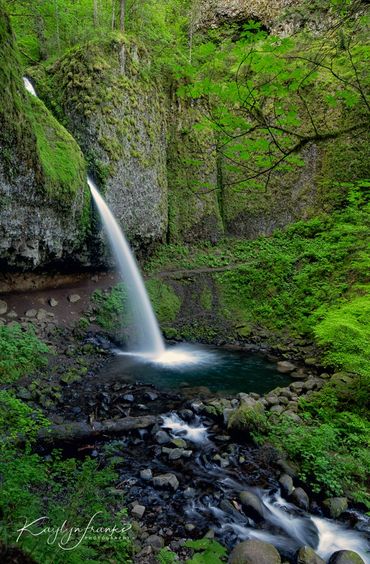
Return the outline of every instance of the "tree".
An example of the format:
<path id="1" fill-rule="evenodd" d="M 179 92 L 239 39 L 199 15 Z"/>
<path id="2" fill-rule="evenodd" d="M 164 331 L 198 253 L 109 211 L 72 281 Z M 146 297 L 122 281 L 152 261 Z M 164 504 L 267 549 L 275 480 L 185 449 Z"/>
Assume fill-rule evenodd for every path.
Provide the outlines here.
<path id="1" fill-rule="evenodd" d="M 369 105 L 368 89 L 369 81 L 365 63 L 369 50 L 366 38 L 366 19 L 359 13 L 342 16 L 333 27 L 320 36 L 304 34 L 288 38 L 270 36 L 252 21 L 241 31 L 235 28 L 211 33 L 211 40 L 193 49 L 193 61 L 185 69 L 178 67 L 178 77 L 185 83 L 179 90 L 180 94 L 198 103 L 204 114 L 203 126 L 214 128 L 218 140 L 217 149 L 230 173 L 228 184 L 240 189 L 267 188 L 273 172 L 284 172 L 304 164 L 301 155 L 302 149 L 312 142 L 330 139 L 355 130 L 361 131 L 368 129 Z"/>

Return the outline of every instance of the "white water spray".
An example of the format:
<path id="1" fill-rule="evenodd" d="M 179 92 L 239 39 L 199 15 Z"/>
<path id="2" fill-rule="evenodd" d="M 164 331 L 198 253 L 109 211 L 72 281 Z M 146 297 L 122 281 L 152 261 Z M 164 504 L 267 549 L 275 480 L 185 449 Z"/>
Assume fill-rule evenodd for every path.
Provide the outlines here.
<path id="1" fill-rule="evenodd" d="M 88 184 L 110 242 L 120 274 L 125 282 L 137 334 L 137 341 L 133 347 L 140 352 L 159 357 L 165 353 L 165 345 L 142 278 L 135 259 L 132 253 L 125 237 L 111 211 L 92 180 L 88 177 Z"/>
<path id="2" fill-rule="evenodd" d="M 27 77 L 23 77 L 23 79 L 24 85 L 27 91 L 34 96 L 37 97 L 36 91 L 35 90 L 32 84 L 28 78 Z"/>

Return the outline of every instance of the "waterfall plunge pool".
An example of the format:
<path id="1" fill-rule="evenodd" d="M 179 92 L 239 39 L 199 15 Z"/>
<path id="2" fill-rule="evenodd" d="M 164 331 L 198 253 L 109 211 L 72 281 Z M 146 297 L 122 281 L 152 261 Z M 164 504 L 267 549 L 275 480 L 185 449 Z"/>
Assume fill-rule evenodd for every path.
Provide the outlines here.
<path id="1" fill-rule="evenodd" d="M 275 364 L 258 353 L 230 350 L 220 347 L 201 345 L 179 344 L 166 347 L 165 353 L 157 357 L 150 355 L 115 350 L 116 356 L 106 365 L 104 370 L 105 374 L 131 382 L 137 381 L 154 385 L 160 389 L 174 389 L 202 387 L 208 388 L 211 392 L 223 395 L 235 394 L 240 392 L 265 394 L 275 388 L 289 385 L 293 381 L 288 375 L 279 373 Z"/>

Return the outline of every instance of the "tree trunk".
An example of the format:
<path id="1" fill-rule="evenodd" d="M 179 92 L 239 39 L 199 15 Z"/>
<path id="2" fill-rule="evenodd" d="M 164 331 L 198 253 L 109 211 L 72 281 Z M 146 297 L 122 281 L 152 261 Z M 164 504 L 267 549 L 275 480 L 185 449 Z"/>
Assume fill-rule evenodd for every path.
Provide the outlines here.
<path id="1" fill-rule="evenodd" d="M 68 422 L 58 425 L 52 425 L 48 428 L 40 429 L 38 436 L 39 441 L 50 444 L 59 443 L 73 443 L 94 440 L 108 436 L 123 434 L 129 431 L 137 429 L 144 429 L 153 426 L 157 421 L 157 417 L 146 415 L 148 416 L 128 417 L 110 420 L 96 421 L 90 424 L 86 422 Z"/>
<path id="2" fill-rule="evenodd" d="M 39 45 L 40 59 L 45 61 L 48 57 L 46 42 L 44 31 L 44 22 L 43 17 L 39 14 L 38 13 L 35 17 L 35 30 Z"/>
<path id="3" fill-rule="evenodd" d="M 96 29 L 98 26 L 98 0 L 93 0 L 93 24 Z"/>
<path id="4" fill-rule="evenodd" d="M 120 0 L 120 31 L 122 34 L 125 30 L 125 0 Z"/>

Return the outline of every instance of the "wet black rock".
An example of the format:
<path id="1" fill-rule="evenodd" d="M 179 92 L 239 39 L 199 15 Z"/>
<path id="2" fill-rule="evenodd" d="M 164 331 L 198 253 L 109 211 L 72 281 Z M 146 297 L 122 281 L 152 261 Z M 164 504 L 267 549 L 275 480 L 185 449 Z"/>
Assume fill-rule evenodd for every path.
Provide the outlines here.
<path id="1" fill-rule="evenodd" d="M 279 483 L 281 487 L 284 494 L 289 496 L 290 495 L 291 495 L 294 489 L 293 481 L 292 477 L 285 473 L 281 475 L 279 479 Z"/>
<path id="2" fill-rule="evenodd" d="M 259 540 L 247 540 L 237 545 L 232 552 L 229 559 L 229 564 L 281 564 L 281 559 L 279 553 L 273 545 Z"/>
<path id="3" fill-rule="evenodd" d="M 253 493 L 249 491 L 244 491 L 239 494 L 239 498 L 242 505 L 244 511 L 260 518 L 263 518 L 264 512 L 262 503 L 260 499 Z"/>
<path id="4" fill-rule="evenodd" d="M 154 477 L 153 480 L 153 485 L 160 488 L 165 487 L 170 487 L 174 490 L 176 491 L 177 490 L 179 486 L 179 482 L 175 474 L 171 473 L 167 473 L 165 474 L 159 475 Z"/>
<path id="5" fill-rule="evenodd" d="M 170 442 L 171 442 L 171 438 L 168 434 L 168 433 L 162 430 L 160 430 L 155 434 L 155 438 L 158 444 L 166 444 Z"/>
<path id="6" fill-rule="evenodd" d="M 306 511 L 308 510 L 309 506 L 309 498 L 307 494 L 304 490 L 303 488 L 299 487 L 295 488 L 290 497 L 291 497 L 292 502 L 300 508 Z"/>

